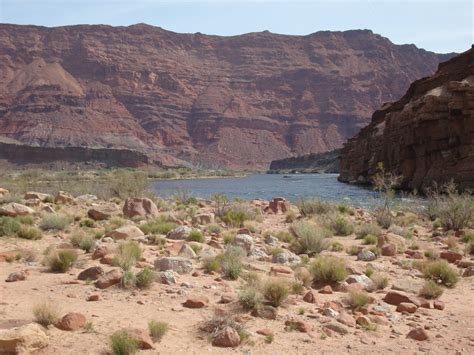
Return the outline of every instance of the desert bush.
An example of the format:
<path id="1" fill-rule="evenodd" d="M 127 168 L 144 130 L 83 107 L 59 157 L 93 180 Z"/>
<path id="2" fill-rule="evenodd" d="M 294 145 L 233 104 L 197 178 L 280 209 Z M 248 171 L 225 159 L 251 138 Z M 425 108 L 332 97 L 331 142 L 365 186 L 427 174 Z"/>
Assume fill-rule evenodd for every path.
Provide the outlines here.
<path id="1" fill-rule="evenodd" d="M 342 216 L 338 215 L 336 216 L 330 220 L 329 226 L 335 235 L 342 236 L 347 236 L 353 233 L 354 231 L 354 227 L 353 223 L 349 221 L 345 218 Z"/>
<path id="2" fill-rule="evenodd" d="M 443 288 L 437 284 L 437 283 L 432 280 L 427 280 L 424 284 L 419 293 L 419 296 L 423 297 L 427 299 L 435 299 L 439 298 L 442 294 L 443 292 Z"/>
<path id="3" fill-rule="evenodd" d="M 0 200 L 0 206 L 5 204 L 14 203 L 20 203 L 22 202 L 22 198 L 20 196 L 14 195 L 6 195 L 8 196 L 1 197 Z"/>
<path id="4" fill-rule="evenodd" d="M 289 294 L 290 288 L 289 290 L 289 285 L 287 280 L 280 278 L 269 278 L 265 283 L 263 287 L 263 295 L 266 301 L 271 305 L 275 307 L 279 307 L 287 298 Z"/>
<path id="5" fill-rule="evenodd" d="M 223 233 L 223 241 L 225 245 L 232 243 L 234 240 L 236 235 L 235 232 L 230 231 Z"/>
<path id="6" fill-rule="evenodd" d="M 438 218 L 442 226 L 446 229 L 458 230 L 472 225 L 474 218 L 474 200 L 469 192 L 461 193 L 457 190 L 457 187 L 452 181 L 439 188 L 436 185 L 434 188 L 427 191 L 428 201 L 427 214 L 432 219 Z"/>
<path id="7" fill-rule="evenodd" d="M 127 289 L 130 289 L 135 287 L 136 285 L 136 275 L 132 273 L 134 272 L 128 271 L 124 271 L 122 275 L 122 277 L 120 281 L 120 287 Z"/>
<path id="8" fill-rule="evenodd" d="M 93 228 L 95 224 L 95 221 L 90 218 L 84 218 L 80 221 L 79 225 L 82 227 L 84 227 Z"/>
<path id="9" fill-rule="evenodd" d="M 377 290 L 385 289 L 388 285 L 388 281 L 389 281 L 387 276 L 381 273 L 376 273 L 370 276 L 368 275 L 373 282 Z"/>
<path id="10" fill-rule="evenodd" d="M 202 232 L 196 229 L 193 229 L 190 233 L 187 239 L 189 241 L 193 241 L 201 243 L 203 243 L 205 240 L 204 236 Z"/>
<path id="11" fill-rule="evenodd" d="M 392 216 L 391 212 L 393 207 L 395 194 L 395 188 L 399 185 L 402 180 L 402 177 L 386 171 L 381 161 L 378 165 L 376 174 L 373 175 L 371 180 L 378 197 L 378 205 L 375 209 L 375 216 L 378 225 L 384 228 L 389 228 L 392 222 Z"/>
<path id="12" fill-rule="evenodd" d="M 151 234 L 166 234 L 178 226 L 175 223 L 171 222 L 164 221 L 160 219 L 150 221 L 146 223 L 139 225 L 139 227 L 142 231 L 144 233 L 148 235 Z"/>
<path id="13" fill-rule="evenodd" d="M 446 246 L 451 250 L 456 250 L 458 248 L 458 244 L 457 239 L 454 235 L 450 235 L 445 241 Z"/>
<path id="14" fill-rule="evenodd" d="M 18 231 L 17 234 L 18 237 L 24 239 L 32 240 L 36 240 L 41 239 L 42 235 L 41 230 L 35 227 L 27 226 L 22 225 Z"/>
<path id="15" fill-rule="evenodd" d="M 307 269 L 302 267 L 301 267 L 294 269 L 295 279 L 297 280 L 303 284 L 303 285 L 308 287 L 311 285 L 313 277 L 312 277 L 311 273 L 309 273 Z"/>
<path id="16" fill-rule="evenodd" d="M 294 241 L 294 236 L 288 231 L 279 231 L 275 236 L 279 241 L 283 242 L 290 243 Z"/>
<path id="17" fill-rule="evenodd" d="M 131 355 L 137 353 L 139 349 L 140 342 L 132 336 L 125 330 L 120 330 L 113 333 L 110 338 L 112 354 L 117 355 Z"/>
<path id="18" fill-rule="evenodd" d="M 291 223 L 295 221 L 297 216 L 296 217 L 296 213 L 292 210 L 290 210 L 285 213 L 285 222 L 287 223 Z"/>
<path id="19" fill-rule="evenodd" d="M 148 181 L 146 173 L 142 172 L 126 170 L 117 170 L 114 176 L 111 180 L 109 184 L 109 188 L 112 195 L 120 198 L 125 199 L 131 197 L 140 197 L 144 196 L 147 190 L 148 186 Z"/>
<path id="20" fill-rule="evenodd" d="M 382 233 L 381 229 L 380 228 L 377 224 L 371 223 L 364 223 L 356 228 L 355 235 L 356 233 L 356 239 L 362 239 L 366 236 L 369 235 L 373 235 L 377 237 Z"/>
<path id="21" fill-rule="evenodd" d="M 88 253 L 93 249 L 96 243 L 94 239 L 92 237 L 88 236 L 84 237 L 79 243 L 79 248 Z"/>
<path id="22" fill-rule="evenodd" d="M 47 252 L 44 259 L 43 263 L 50 268 L 51 272 L 56 272 L 65 273 L 73 266 L 77 259 L 77 254 L 75 250 L 69 249 L 62 249 L 50 248 Z"/>
<path id="23" fill-rule="evenodd" d="M 335 252 L 339 252 L 344 250 L 344 245 L 339 242 L 333 242 L 331 245 L 330 250 Z"/>
<path id="24" fill-rule="evenodd" d="M 216 310 L 212 318 L 208 320 L 203 322 L 200 327 L 200 330 L 204 331 L 210 334 L 217 334 L 221 330 L 230 327 L 236 331 L 241 339 L 246 338 L 248 333 L 246 332 L 243 324 L 239 322 L 234 314 L 227 312 L 218 311 Z"/>
<path id="25" fill-rule="evenodd" d="M 377 244 L 377 237 L 373 235 L 369 234 L 364 237 L 364 244 L 369 245 L 373 245 Z"/>
<path id="26" fill-rule="evenodd" d="M 463 234 L 460 239 L 463 242 L 468 243 L 472 241 L 474 241 L 474 232 L 467 232 Z"/>
<path id="27" fill-rule="evenodd" d="M 331 234 L 326 230 L 313 223 L 301 220 L 293 223 L 290 229 L 293 234 L 295 238 L 292 244 L 292 249 L 298 254 L 304 253 L 310 255 L 318 254 L 329 247 L 329 243 L 327 239 Z"/>
<path id="28" fill-rule="evenodd" d="M 332 283 L 344 280 L 347 276 L 346 266 L 344 260 L 333 256 L 326 256 L 320 255 L 309 265 L 309 269 L 313 276 L 313 281 L 317 283 Z"/>
<path id="29" fill-rule="evenodd" d="M 29 215 L 24 215 L 26 216 L 20 216 L 16 217 L 16 220 L 20 223 L 26 225 L 32 226 L 34 223 L 34 219 L 33 217 Z"/>
<path id="30" fill-rule="evenodd" d="M 466 255 L 470 256 L 474 255 L 474 241 L 471 241 L 466 245 L 465 250 Z"/>
<path id="31" fill-rule="evenodd" d="M 296 205 L 301 215 L 307 217 L 313 215 L 317 215 L 326 214 L 335 210 L 334 205 L 330 203 L 316 198 L 310 199 L 301 198 L 297 201 Z"/>
<path id="32" fill-rule="evenodd" d="M 48 303 L 44 302 L 46 303 L 41 303 L 34 306 L 33 310 L 34 320 L 41 325 L 46 327 L 55 323 L 59 318 L 59 312 L 56 306 L 52 303 Z"/>
<path id="33" fill-rule="evenodd" d="M 357 309 L 363 307 L 368 304 L 370 300 L 370 296 L 364 291 L 351 291 L 353 292 L 349 292 L 347 299 L 346 298 L 348 304 L 353 308 Z"/>
<path id="34" fill-rule="evenodd" d="M 147 267 L 145 267 L 140 271 L 136 274 L 135 279 L 136 277 L 136 286 L 141 289 L 146 289 L 151 287 L 154 282 L 155 278 L 155 276 L 153 270 Z"/>
<path id="35" fill-rule="evenodd" d="M 118 246 L 117 255 L 113 259 L 113 264 L 122 268 L 123 270 L 128 271 L 140 258 L 142 254 L 142 250 L 138 242 L 132 241 L 127 242 L 123 242 Z"/>
<path id="36" fill-rule="evenodd" d="M 218 256 L 218 258 L 220 265 L 220 269 L 224 276 L 229 278 L 233 280 L 237 279 L 240 275 L 242 271 L 243 267 L 241 259 L 246 253 L 239 247 L 229 247 L 224 253 Z"/>
<path id="37" fill-rule="evenodd" d="M 221 227 L 217 224 L 210 224 L 206 226 L 206 231 L 209 233 L 220 233 L 221 231 Z"/>
<path id="38" fill-rule="evenodd" d="M 219 272 L 220 270 L 220 264 L 219 260 L 215 257 L 210 257 L 203 260 L 203 268 L 208 272 Z"/>
<path id="39" fill-rule="evenodd" d="M 44 230 L 59 230 L 57 231 L 63 230 L 72 222 L 73 218 L 70 216 L 65 214 L 59 213 L 49 213 L 43 215 L 42 220 L 40 224 L 40 228 Z"/>
<path id="40" fill-rule="evenodd" d="M 261 305 L 263 300 L 263 296 L 261 292 L 258 287 L 251 283 L 249 283 L 243 287 L 239 290 L 238 295 L 239 301 L 243 308 L 247 310 L 251 310 L 256 308 Z"/>
<path id="41" fill-rule="evenodd" d="M 340 213 L 347 214 L 353 214 L 354 212 L 353 208 L 347 203 L 346 202 L 342 202 L 337 205 L 337 209 Z"/>
<path id="42" fill-rule="evenodd" d="M 391 226 L 392 222 L 392 217 L 391 213 L 383 210 L 378 209 L 378 210 L 375 211 L 375 215 L 377 224 L 383 228 L 387 229 Z"/>
<path id="43" fill-rule="evenodd" d="M 449 265 L 447 261 L 443 260 L 437 260 L 433 261 L 427 261 L 421 264 L 421 270 L 423 273 L 425 278 L 430 279 L 436 282 L 444 284 L 447 288 L 453 288 L 456 284 L 458 280 L 459 276 L 458 272 Z"/>
<path id="44" fill-rule="evenodd" d="M 439 259 L 439 255 L 438 251 L 437 251 L 433 249 L 429 249 L 424 252 L 424 256 L 429 259 L 432 260 L 434 260 Z"/>
<path id="45" fill-rule="evenodd" d="M 347 254 L 353 256 L 358 255 L 358 253 L 359 253 L 361 249 L 357 246 L 354 245 L 349 247 L 346 250 Z"/>
<path id="46" fill-rule="evenodd" d="M 229 199 L 228 198 L 225 194 L 221 193 L 217 193 L 211 196 L 211 198 L 215 205 L 215 207 L 214 212 L 217 217 L 221 218 L 227 213 L 230 203 Z"/>
<path id="47" fill-rule="evenodd" d="M 20 230 L 21 226 L 21 225 L 15 218 L 9 217 L 0 217 L 0 236 L 11 236 L 15 234 Z"/>
<path id="48" fill-rule="evenodd" d="M 169 329 L 169 325 L 167 322 L 151 320 L 148 323 L 149 334 L 154 341 L 158 341 L 162 339 Z"/>
<path id="49" fill-rule="evenodd" d="M 227 207 L 227 211 L 225 213 L 221 218 L 223 222 L 232 227 L 239 228 L 243 227 L 245 221 L 254 220 L 261 218 L 261 212 L 254 206 L 247 202 L 233 202 Z"/>

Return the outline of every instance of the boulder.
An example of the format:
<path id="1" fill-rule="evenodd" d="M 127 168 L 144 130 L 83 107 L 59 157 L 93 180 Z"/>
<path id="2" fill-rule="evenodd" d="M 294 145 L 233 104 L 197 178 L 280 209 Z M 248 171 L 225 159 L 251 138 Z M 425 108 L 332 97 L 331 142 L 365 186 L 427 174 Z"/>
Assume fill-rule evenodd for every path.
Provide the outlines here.
<path id="1" fill-rule="evenodd" d="M 328 329 L 337 333 L 341 335 L 345 335 L 349 333 L 348 329 L 342 324 L 336 321 L 331 321 L 331 322 L 324 324 L 323 328 Z"/>
<path id="2" fill-rule="evenodd" d="M 409 303 L 401 302 L 403 303 L 399 303 L 396 309 L 396 311 L 400 312 L 415 313 L 418 307 L 414 304 L 413 303 Z"/>
<path id="3" fill-rule="evenodd" d="M 68 204 L 72 204 L 75 202 L 74 197 L 70 194 L 66 192 L 62 191 L 59 191 L 55 197 L 54 202 L 57 204 L 63 204 L 67 205 Z"/>
<path id="4" fill-rule="evenodd" d="M 44 348 L 49 345 L 49 339 L 41 326 L 35 323 L 25 325 L 9 329 L 0 329 L 0 354 L 30 354 L 37 350 Z"/>
<path id="5" fill-rule="evenodd" d="M 214 346 L 223 347 L 237 347 L 240 343 L 240 337 L 237 331 L 233 328 L 229 326 L 227 326 L 222 329 L 217 331 L 213 337 L 212 341 L 212 345 Z"/>
<path id="6" fill-rule="evenodd" d="M 133 225 L 125 225 L 110 232 L 105 235 L 105 237 L 107 237 L 111 238 L 115 240 L 119 240 L 135 238 L 144 236 L 144 233 L 137 227 Z"/>
<path id="7" fill-rule="evenodd" d="M 86 318 L 83 314 L 71 312 L 62 317 L 55 325 L 57 328 L 62 330 L 69 331 L 73 331 L 78 330 L 84 327 L 86 323 Z"/>
<path id="8" fill-rule="evenodd" d="M 428 339 L 429 337 L 427 333 L 423 328 L 419 327 L 418 328 L 412 329 L 407 335 L 407 337 L 418 341 L 423 341 Z"/>
<path id="9" fill-rule="evenodd" d="M 154 348 L 154 343 L 150 336 L 148 332 L 144 330 L 135 328 L 130 328 L 126 330 L 130 337 L 131 337 L 137 341 L 139 345 L 139 348 L 145 350 Z"/>
<path id="10" fill-rule="evenodd" d="M 215 217 L 214 213 L 209 213 L 211 212 L 207 213 L 201 213 L 194 216 L 192 220 L 193 224 L 205 225 L 208 224 L 214 223 Z"/>
<path id="11" fill-rule="evenodd" d="M 196 254 L 189 244 L 183 244 L 178 254 L 178 256 L 191 259 L 196 258 L 197 255 Z"/>
<path id="12" fill-rule="evenodd" d="M 97 206 L 91 207 L 88 211 L 88 216 L 92 219 L 98 221 L 102 220 L 106 220 L 110 218 L 114 215 L 118 213 L 118 208 L 114 205 L 99 205 L 101 206 Z"/>
<path id="13" fill-rule="evenodd" d="M 264 319 L 275 320 L 278 314 L 278 309 L 272 306 L 266 305 L 259 307 L 252 310 L 251 315 L 255 317 L 263 318 Z"/>
<path id="14" fill-rule="evenodd" d="M 435 300 L 433 303 L 434 310 L 435 309 L 440 310 L 444 310 L 445 308 L 445 303 L 443 301 L 439 300 Z"/>
<path id="15" fill-rule="evenodd" d="M 13 202 L 0 206 L 0 216 L 18 217 L 19 216 L 31 215 L 35 213 L 35 211 L 31 208 L 25 205 Z"/>
<path id="16" fill-rule="evenodd" d="M 155 260 L 154 267 L 159 271 L 164 271 L 171 270 L 180 274 L 186 274 L 192 271 L 193 267 L 191 260 L 185 258 L 179 257 L 163 257 Z"/>
<path id="17" fill-rule="evenodd" d="M 5 281 L 8 282 L 14 282 L 26 280 L 28 273 L 27 271 L 20 271 L 18 272 L 14 272 L 9 274 L 9 275 Z"/>
<path id="18" fill-rule="evenodd" d="M 209 302 L 209 299 L 205 296 L 190 296 L 183 304 L 183 306 L 189 308 L 202 308 L 207 306 Z"/>
<path id="19" fill-rule="evenodd" d="M 381 245 L 381 252 L 382 256 L 395 256 L 397 253 L 397 248 L 395 244 L 388 243 Z"/>
<path id="20" fill-rule="evenodd" d="M 189 236 L 192 230 L 193 229 L 187 226 L 179 226 L 168 233 L 166 237 L 169 239 L 174 240 L 186 240 Z"/>
<path id="21" fill-rule="evenodd" d="M 458 252 L 446 250 L 447 251 L 442 251 L 440 254 L 440 258 L 443 259 L 447 260 L 450 263 L 454 263 L 457 261 L 462 259 L 463 258 L 463 254 Z"/>
<path id="22" fill-rule="evenodd" d="M 290 208 L 290 204 L 285 198 L 281 197 L 274 197 L 269 203 L 267 207 L 265 207 L 264 211 L 276 214 L 279 213 L 286 213 Z"/>
<path id="23" fill-rule="evenodd" d="M 84 280 L 82 281 L 89 280 L 97 280 L 97 279 L 105 274 L 103 268 L 99 266 L 94 266 L 86 269 L 79 273 L 78 278 L 80 280 Z"/>
<path id="24" fill-rule="evenodd" d="M 315 292 L 311 290 L 310 290 L 308 291 L 307 291 L 303 298 L 303 301 L 310 303 L 317 303 L 317 296 Z"/>
<path id="25" fill-rule="evenodd" d="M 30 191 L 25 193 L 24 198 L 26 200 L 39 200 L 42 202 L 51 202 L 55 199 L 54 198 L 52 195 L 44 193 Z"/>
<path id="26" fill-rule="evenodd" d="M 253 239 L 250 235 L 246 234 L 237 234 L 230 244 L 234 246 L 236 246 L 240 247 L 248 253 L 249 253 L 253 246 Z"/>
<path id="27" fill-rule="evenodd" d="M 375 289 L 375 285 L 373 281 L 368 277 L 366 275 L 362 274 L 363 275 L 351 275 L 347 277 L 345 281 L 349 284 L 358 284 L 362 285 L 362 288 L 368 291 L 371 291 Z"/>
<path id="28" fill-rule="evenodd" d="M 151 200 L 147 198 L 127 198 L 124 204 L 123 209 L 123 213 L 126 217 L 130 218 L 139 217 L 145 218 L 152 217 L 156 217 L 159 215 L 159 211 L 155 203 Z"/>
<path id="29" fill-rule="evenodd" d="M 407 293 L 400 291 L 399 291 L 392 290 L 387 292 L 387 293 L 383 299 L 383 301 L 389 304 L 398 306 L 401 303 L 411 303 L 417 306 L 418 308 L 421 305 L 420 300 L 416 297 Z"/>
<path id="30" fill-rule="evenodd" d="M 121 270 L 119 269 L 114 269 L 110 271 L 99 277 L 95 283 L 95 286 L 100 289 L 105 289 L 114 285 L 120 283 L 123 274 Z"/>
<path id="31" fill-rule="evenodd" d="M 367 261 L 372 261 L 376 259 L 376 255 L 372 252 L 370 250 L 364 249 L 358 253 L 357 258 L 359 260 L 369 262 Z"/>

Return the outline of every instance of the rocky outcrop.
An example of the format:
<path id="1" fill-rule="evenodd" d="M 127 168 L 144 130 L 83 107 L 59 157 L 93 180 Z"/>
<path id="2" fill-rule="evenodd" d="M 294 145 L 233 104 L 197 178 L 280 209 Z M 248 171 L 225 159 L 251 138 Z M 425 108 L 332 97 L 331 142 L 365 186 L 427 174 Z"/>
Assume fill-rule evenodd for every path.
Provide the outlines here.
<path id="1" fill-rule="evenodd" d="M 339 173 L 339 162 L 340 148 L 329 152 L 316 154 L 311 154 L 272 161 L 269 169 L 269 173 Z"/>
<path id="2" fill-rule="evenodd" d="M 373 115 L 371 123 L 345 145 L 341 154 L 341 169 L 339 180 L 346 182 L 368 183 L 375 172 L 380 161 L 386 170 L 404 177 L 400 187 L 420 189 L 431 185 L 434 181 L 442 183 L 452 179 L 462 188 L 474 188 L 474 47 L 466 52 L 440 65 L 438 71 L 432 76 L 414 82 L 403 97 L 398 101 L 385 105 Z"/>
<path id="3" fill-rule="evenodd" d="M 51 28 L 2 24 L 0 28 L 0 136 L 14 139 L 24 144 L 43 148 L 31 148 L 35 160 L 54 159 L 67 155 L 76 159 L 83 154 L 95 154 L 106 161 L 130 164 L 144 160 L 136 151 L 167 166 L 190 161 L 202 166 L 257 167 L 266 168 L 272 160 L 298 155 L 323 152 L 337 148 L 369 122 L 371 113 L 384 102 L 399 98 L 413 80 L 433 73 L 438 63 L 450 57 L 421 50 L 412 45 L 396 45 L 368 30 L 337 32 L 322 31 L 305 36 L 287 36 L 266 32 L 224 37 L 195 34 L 179 34 L 143 24 L 126 27 L 96 26 L 85 25 Z M 28 157 L 23 146 L 18 156 L 24 160 Z M 47 148 L 63 148 L 57 154 Z M 122 151 L 107 152 L 111 148 Z"/>

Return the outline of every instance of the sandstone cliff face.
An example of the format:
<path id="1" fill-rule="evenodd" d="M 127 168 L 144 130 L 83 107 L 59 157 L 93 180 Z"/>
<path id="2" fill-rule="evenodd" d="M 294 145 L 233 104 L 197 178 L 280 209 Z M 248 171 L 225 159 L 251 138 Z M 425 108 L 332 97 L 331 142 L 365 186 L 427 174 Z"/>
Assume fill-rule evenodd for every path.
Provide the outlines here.
<path id="1" fill-rule="evenodd" d="M 26 144 L 48 147 L 77 147 L 130 149 L 142 152 L 166 165 L 178 164 L 184 160 L 210 165 L 223 165 L 233 167 L 267 167 L 271 160 L 302 154 L 323 152 L 337 148 L 369 122 L 370 114 L 384 102 L 399 98 L 413 80 L 433 73 L 438 63 L 450 57 L 421 50 L 412 45 L 395 45 L 387 39 L 366 30 L 339 32 L 319 32 L 306 36 L 286 36 L 265 32 L 229 37 L 173 33 L 156 27 L 140 24 L 127 27 L 93 26 L 76 26 L 53 28 L 30 26 L 0 25 L 0 136 L 12 138 Z"/>
<path id="2" fill-rule="evenodd" d="M 474 188 L 474 47 L 470 50 L 440 65 L 438 71 L 433 76 L 416 81 L 410 87 L 405 95 L 398 101 L 383 107 L 374 113 L 371 123 L 345 145 L 341 154 L 341 170 L 339 180 L 349 182 L 367 183 L 376 171 L 378 162 L 382 162 L 387 170 L 403 176 L 402 188 L 422 188 L 431 185 L 433 181 L 440 183 L 453 179 L 463 188 Z"/>

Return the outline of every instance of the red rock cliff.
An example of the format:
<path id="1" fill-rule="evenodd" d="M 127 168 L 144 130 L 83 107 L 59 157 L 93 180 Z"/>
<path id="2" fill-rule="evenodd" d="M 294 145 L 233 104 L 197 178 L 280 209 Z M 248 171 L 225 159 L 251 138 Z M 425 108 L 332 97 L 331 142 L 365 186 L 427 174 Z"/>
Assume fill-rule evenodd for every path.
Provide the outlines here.
<path id="1" fill-rule="evenodd" d="M 186 160 L 211 165 L 224 165 L 232 167 L 267 167 L 270 161 L 294 155 L 323 152 L 337 148 L 369 122 L 371 113 L 384 102 L 400 97 L 412 81 L 432 73 L 440 61 L 450 57 L 421 50 L 412 45 L 395 45 L 388 40 L 367 30 L 339 32 L 319 32 L 305 36 L 286 36 L 266 32 L 224 37 L 195 34 L 179 34 L 143 24 L 126 27 L 94 26 L 75 26 L 51 28 L 0 24 L 0 136 L 9 137 L 26 144 L 50 147 L 124 148 L 142 152 L 168 165 Z"/>
<path id="2" fill-rule="evenodd" d="M 474 188 L 474 48 L 440 65 L 435 75 L 414 82 L 403 97 L 398 101 L 387 105 L 374 113 L 371 123 L 345 145 L 341 154 L 340 181 L 367 183 L 376 171 L 378 162 L 384 163 L 385 169 L 399 175 L 403 175 L 403 187 L 420 189 L 431 185 L 434 181 L 441 183 L 454 179 L 462 188 Z"/>

